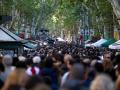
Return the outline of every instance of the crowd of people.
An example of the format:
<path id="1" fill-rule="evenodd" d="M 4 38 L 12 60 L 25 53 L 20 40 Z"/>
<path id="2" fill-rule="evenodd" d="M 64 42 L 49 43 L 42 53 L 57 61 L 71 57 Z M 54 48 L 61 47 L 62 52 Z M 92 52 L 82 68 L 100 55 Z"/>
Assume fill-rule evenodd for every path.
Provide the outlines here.
<path id="1" fill-rule="evenodd" d="M 9 55 L 1 55 L 0 58 L 0 90 L 120 90 L 120 56 L 119 52 L 107 49 L 89 48 L 84 48 L 80 46 L 75 45 L 71 44 L 63 43 L 61 44 L 55 44 L 51 46 L 48 45 L 39 47 L 35 50 L 28 50 L 24 51 L 21 55 L 13 57 Z"/>

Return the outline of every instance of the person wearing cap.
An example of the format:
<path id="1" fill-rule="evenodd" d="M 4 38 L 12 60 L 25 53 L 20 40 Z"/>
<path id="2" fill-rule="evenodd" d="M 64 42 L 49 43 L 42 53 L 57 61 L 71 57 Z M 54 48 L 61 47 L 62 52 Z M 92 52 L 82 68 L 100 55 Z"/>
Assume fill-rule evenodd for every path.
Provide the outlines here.
<path id="1" fill-rule="evenodd" d="M 33 60 L 33 64 L 29 67 L 28 68 L 26 71 L 26 73 L 30 76 L 36 75 L 40 74 L 40 70 L 39 65 L 41 61 L 41 58 L 39 56 L 35 56 L 34 58 L 33 56 L 32 62 Z"/>

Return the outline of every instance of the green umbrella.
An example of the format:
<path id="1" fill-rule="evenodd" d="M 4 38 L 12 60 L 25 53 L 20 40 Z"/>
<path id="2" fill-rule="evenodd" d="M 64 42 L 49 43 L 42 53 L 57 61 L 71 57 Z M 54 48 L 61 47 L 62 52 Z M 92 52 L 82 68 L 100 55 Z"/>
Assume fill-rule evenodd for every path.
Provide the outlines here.
<path id="1" fill-rule="evenodd" d="M 112 44 L 117 40 L 114 39 L 108 39 L 107 42 L 103 43 L 102 46 L 103 47 L 107 47 Z"/>

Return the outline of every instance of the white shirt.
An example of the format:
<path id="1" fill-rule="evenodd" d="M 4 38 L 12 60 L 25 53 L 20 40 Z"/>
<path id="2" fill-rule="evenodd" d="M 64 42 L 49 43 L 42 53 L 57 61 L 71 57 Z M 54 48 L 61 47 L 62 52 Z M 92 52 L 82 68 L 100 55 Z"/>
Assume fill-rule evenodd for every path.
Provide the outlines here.
<path id="1" fill-rule="evenodd" d="M 32 67 L 30 67 L 26 70 L 26 74 L 30 76 L 32 76 L 32 70 L 31 72 Z M 38 67 L 34 67 L 36 74 L 37 76 L 40 72 L 40 69 Z"/>
<path id="2" fill-rule="evenodd" d="M 61 82 L 61 86 L 66 82 L 70 73 L 71 72 L 66 72 L 63 76 Z"/>

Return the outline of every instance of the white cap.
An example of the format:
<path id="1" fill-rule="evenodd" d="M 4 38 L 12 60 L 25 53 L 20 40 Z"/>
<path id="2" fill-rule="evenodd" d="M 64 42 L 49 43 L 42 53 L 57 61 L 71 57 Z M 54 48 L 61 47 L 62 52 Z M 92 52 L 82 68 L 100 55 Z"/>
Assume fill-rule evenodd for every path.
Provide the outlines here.
<path id="1" fill-rule="evenodd" d="M 33 63 L 40 63 L 41 62 L 41 58 L 39 56 L 35 56 L 33 59 Z"/>
<path id="2" fill-rule="evenodd" d="M 26 61 L 26 58 L 24 56 L 20 56 L 18 57 L 19 61 Z"/>

